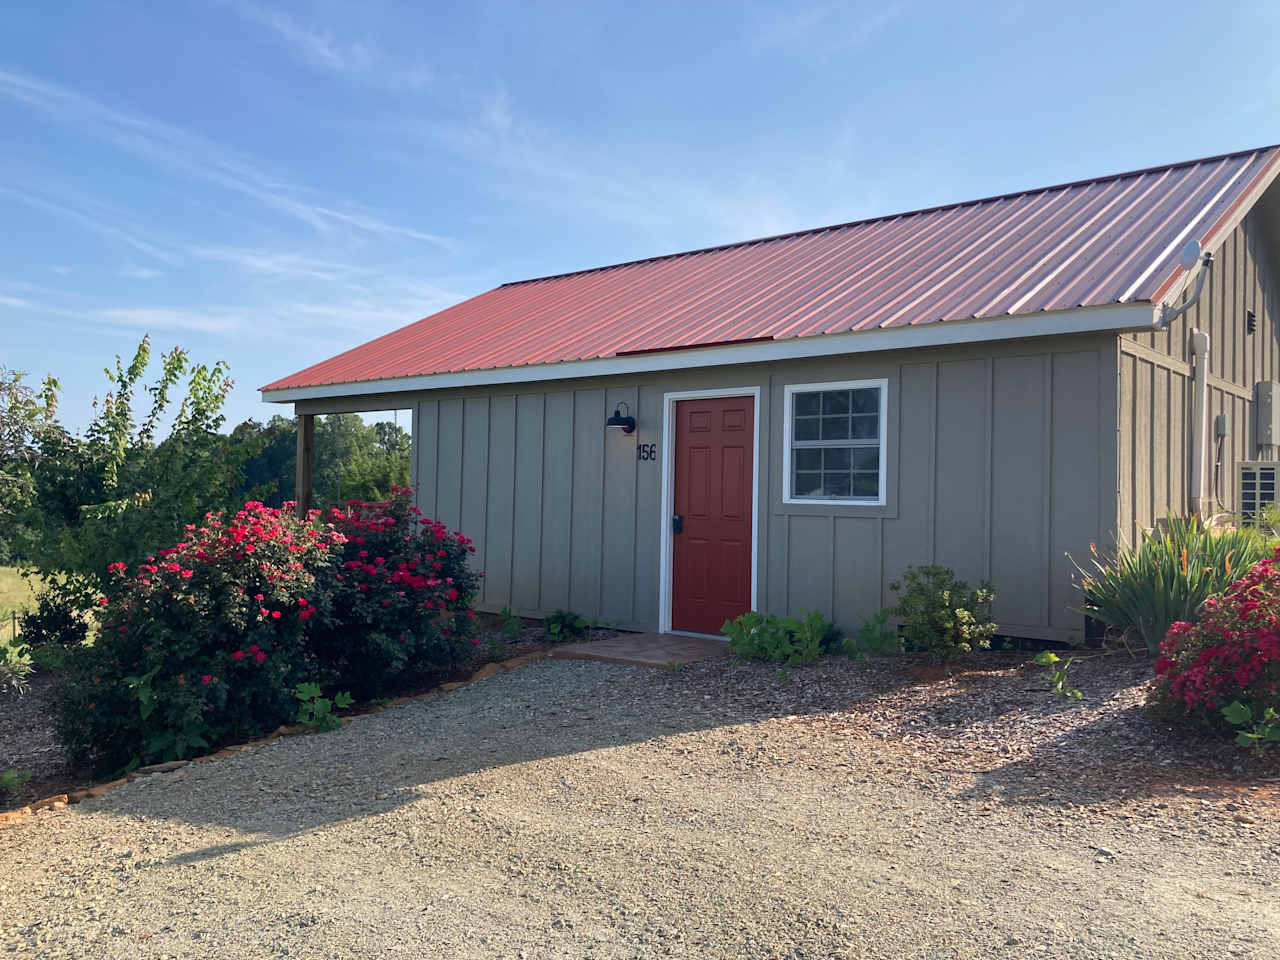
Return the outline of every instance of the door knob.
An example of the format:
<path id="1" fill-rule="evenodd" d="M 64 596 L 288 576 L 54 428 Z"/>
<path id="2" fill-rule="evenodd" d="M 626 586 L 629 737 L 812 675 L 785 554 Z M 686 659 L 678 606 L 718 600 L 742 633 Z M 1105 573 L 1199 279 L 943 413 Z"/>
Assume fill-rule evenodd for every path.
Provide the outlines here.
<path id="1" fill-rule="evenodd" d="M 674 534 L 678 534 L 682 533 L 683 527 L 683 516 L 679 514 L 674 514 L 672 520 L 672 529 Z"/>

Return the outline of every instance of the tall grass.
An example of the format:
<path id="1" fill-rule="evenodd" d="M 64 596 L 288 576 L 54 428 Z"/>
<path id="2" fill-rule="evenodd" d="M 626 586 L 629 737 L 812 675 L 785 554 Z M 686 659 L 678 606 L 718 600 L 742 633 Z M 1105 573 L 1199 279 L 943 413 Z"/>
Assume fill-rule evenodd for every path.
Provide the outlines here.
<path id="1" fill-rule="evenodd" d="M 1163 530 L 1145 534 L 1138 546 L 1123 545 L 1109 557 L 1093 549 L 1089 570 L 1072 560 L 1078 570 L 1083 597 L 1082 611 L 1117 631 L 1141 637 L 1150 653 L 1155 654 L 1171 623 L 1194 619 L 1203 601 L 1221 592 L 1273 549 L 1267 536 L 1254 528 L 1207 529 L 1197 518 L 1170 518 Z"/>
<path id="2" fill-rule="evenodd" d="M 29 607 L 34 606 L 35 591 L 39 586 L 39 579 L 33 576 L 29 581 L 23 578 L 15 567 L 0 566 L 0 640 L 12 640 L 14 633 L 14 613 L 19 619 Z"/>

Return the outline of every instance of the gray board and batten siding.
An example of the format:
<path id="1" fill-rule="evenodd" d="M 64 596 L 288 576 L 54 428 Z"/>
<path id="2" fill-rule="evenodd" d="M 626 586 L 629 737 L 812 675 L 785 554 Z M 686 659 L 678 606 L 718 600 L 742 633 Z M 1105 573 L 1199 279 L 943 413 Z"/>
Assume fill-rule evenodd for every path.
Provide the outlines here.
<path id="1" fill-rule="evenodd" d="M 1192 369 L 1189 336 L 1193 328 L 1207 332 L 1210 339 L 1208 374 L 1208 435 L 1212 441 L 1215 416 L 1226 413 L 1230 432 L 1223 446 L 1218 490 L 1221 512 L 1233 513 L 1237 510 L 1236 467 L 1240 460 L 1259 459 L 1252 414 L 1254 383 L 1280 379 L 1280 343 L 1277 322 L 1280 312 L 1276 251 L 1272 232 L 1280 221 L 1280 193 L 1273 189 L 1216 250 L 1213 266 L 1199 301 L 1164 332 L 1132 333 L 1119 336 L 1118 483 L 1118 532 L 1131 543 L 1160 519 L 1189 512 L 1190 442 L 1192 407 Z M 1206 495 L 1213 495 L 1213 466 L 1218 447 L 1215 441 L 1207 451 Z M 1248 332 L 1247 313 L 1254 315 L 1254 331 Z M 1174 304 L 1185 303 L 1190 293 L 1184 293 Z"/>
<path id="2" fill-rule="evenodd" d="M 784 614 L 816 608 L 850 631 L 894 600 L 889 584 L 907 564 L 947 564 L 969 581 L 993 580 L 1002 632 L 1057 640 L 1082 633 L 1067 554 L 1083 559 L 1092 544 L 1110 542 L 1116 514 L 1115 405 L 1117 347 L 1114 333 L 1064 336 L 581 380 L 443 390 L 397 398 L 389 406 L 412 407 L 415 444 L 414 481 L 421 510 L 475 539 L 477 568 L 485 570 L 478 608 L 540 617 L 560 607 L 635 629 L 659 627 L 664 393 L 760 387 L 758 595 L 763 609 Z M 782 502 L 784 385 L 881 378 L 888 380 L 886 502 L 883 506 Z M 604 429 L 604 421 L 621 400 L 638 418 L 634 435 Z M 638 460 L 637 446 L 655 444 L 656 460 Z M 315 403 L 331 412 L 333 400 Z"/>

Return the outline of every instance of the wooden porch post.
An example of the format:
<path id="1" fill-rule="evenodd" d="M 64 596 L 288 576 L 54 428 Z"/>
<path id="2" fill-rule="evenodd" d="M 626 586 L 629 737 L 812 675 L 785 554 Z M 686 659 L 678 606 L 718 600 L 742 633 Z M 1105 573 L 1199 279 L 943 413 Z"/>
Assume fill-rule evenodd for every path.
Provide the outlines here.
<path id="1" fill-rule="evenodd" d="M 314 443 L 314 414 L 299 414 L 297 418 L 296 492 L 298 516 L 305 518 L 307 511 L 311 508 L 313 491 Z"/>

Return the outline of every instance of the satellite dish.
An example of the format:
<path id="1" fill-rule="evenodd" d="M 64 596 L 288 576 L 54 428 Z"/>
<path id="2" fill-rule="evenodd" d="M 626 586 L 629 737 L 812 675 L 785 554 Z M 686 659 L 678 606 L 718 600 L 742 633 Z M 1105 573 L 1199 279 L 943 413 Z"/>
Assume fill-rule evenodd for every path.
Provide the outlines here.
<path id="1" fill-rule="evenodd" d="M 1190 239 L 1182 248 L 1180 260 L 1182 268 L 1186 271 L 1192 270 L 1200 260 L 1202 250 L 1201 245 L 1196 239 Z"/>

